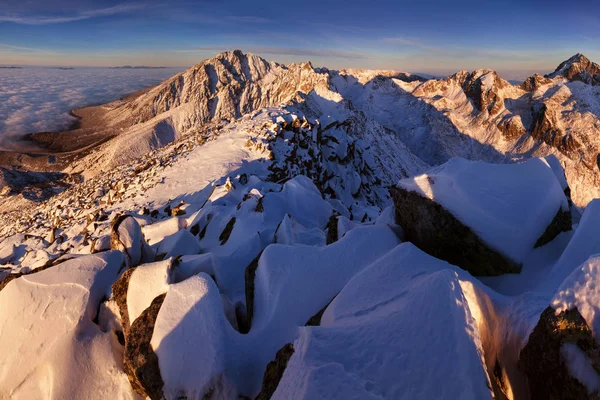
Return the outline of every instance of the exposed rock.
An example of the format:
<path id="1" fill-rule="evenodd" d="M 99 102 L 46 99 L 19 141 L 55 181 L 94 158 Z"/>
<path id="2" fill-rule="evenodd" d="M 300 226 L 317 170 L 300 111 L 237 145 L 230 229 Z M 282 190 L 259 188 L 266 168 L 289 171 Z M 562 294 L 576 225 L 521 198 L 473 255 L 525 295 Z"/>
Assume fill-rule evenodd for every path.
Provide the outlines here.
<path id="1" fill-rule="evenodd" d="M 123 252 L 125 256 L 125 267 L 128 268 L 138 265 L 143 262 L 152 260 L 152 251 L 146 242 L 143 235 L 141 228 L 135 218 L 126 214 L 116 216 L 111 225 L 111 231 L 110 242 L 112 250 L 118 250 Z"/>
<path id="2" fill-rule="evenodd" d="M 164 383 L 161 376 L 158 359 L 150 343 L 152 338 L 155 323 L 160 309 L 165 298 L 166 294 L 162 294 L 154 299 L 151 304 L 132 324 L 126 342 L 124 357 L 124 369 L 134 390 L 143 397 L 148 397 L 153 400 L 160 400 L 164 398 L 162 390 Z"/>
<path id="3" fill-rule="evenodd" d="M 308 320 L 305 325 L 306 326 L 320 326 L 322 317 L 324 313 L 328 307 L 335 298 L 334 296 L 325 306 L 314 315 L 310 318 Z"/>
<path id="4" fill-rule="evenodd" d="M 258 267 L 260 258 L 262 254 L 262 252 L 246 267 L 245 274 L 245 284 L 246 306 L 246 314 L 245 321 L 238 321 L 239 331 L 242 333 L 248 333 L 251 328 L 254 309 L 254 305 L 255 279 L 256 271 Z"/>
<path id="5" fill-rule="evenodd" d="M 503 119 L 497 126 L 503 134 L 507 140 L 515 139 L 520 137 L 528 131 L 523 124 L 520 117 L 516 115 L 512 115 Z"/>
<path id="6" fill-rule="evenodd" d="M 276 358 L 268 364 L 264 376 L 261 391 L 256 398 L 256 400 L 266 400 L 271 399 L 277 388 L 283 376 L 289 360 L 294 355 L 294 348 L 292 344 L 288 343 L 279 350 L 276 355 Z"/>
<path id="7" fill-rule="evenodd" d="M 558 76 L 562 76 L 572 81 L 579 81 L 593 85 L 600 85 L 600 65 L 592 62 L 582 54 L 577 54 L 560 64 L 556 70 L 552 74 L 546 75 L 546 77 L 553 78 Z"/>
<path id="8" fill-rule="evenodd" d="M 497 275 L 505 273 L 516 273 L 520 272 L 521 267 L 503 256 L 483 243 L 472 230 L 461 222 L 439 204 L 416 193 L 397 187 L 391 187 L 391 193 L 395 206 L 396 223 L 404 229 L 405 239 L 429 254 L 465 269 L 474 275 Z"/>
<path id="9" fill-rule="evenodd" d="M 330 218 L 327 225 L 326 230 L 327 228 L 327 239 L 326 244 L 328 245 L 337 241 L 338 239 L 338 217 L 339 216 L 334 213 Z"/>
<path id="10" fill-rule="evenodd" d="M 224 245 L 228 240 L 233 230 L 236 221 L 236 217 L 232 217 L 220 235 L 219 238 L 221 245 Z"/>
<path id="11" fill-rule="evenodd" d="M 557 213 L 555 217 L 544 233 L 542 235 L 535 243 L 534 248 L 540 247 L 548 243 L 553 240 L 556 236 L 562 232 L 566 232 L 572 230 L 572 215 L 570 210 L 564 211 L 560 208 Z M 565 191 L 565 195 L 569 198 L 567 194 L 568 187 Z"/>
<path id="12" fill-rule="evenodd" d="M 129 281 L 132 275 L 136 268 L 135 267 L 126 270 L 117 281 L 113 284 L 112 289 L 112 296 L 118 306 L 121 319 L 121 324 L 123 329 L 123 333 L 126 339 L 127 338 L 131 322 L 129 318 L 127 303 L 127 296 Z"/>
<path id="13" fill-rule="evenodd" d="M 566 134 L 559 126 L 556 115 L 554 113 L 545 103 L 534 116 L 534 121 L 531 133 L 532 137 L 538 140 L 540 140 L 557 149 L 567 156 L 573 156 L 573 152 L 581 147 L 581 144 L 570 134 Z"/>
<path id="14" fill-rule="evenodd" d="M 455 80 L 460 83 L 466 95 L 472 102 L 475 108 L 479 111 L 487 110 L 492 114 L 496 114 L 499 109 L 496 105 L 501 105 L 503 99 L 497 90 L 510 86 L 510 84 L 499 77 L 494 71 L 488 70 L 477 70 L 470 73 L 462 71 L 448 78 L 448 80 Z"/>
<path id="15" fill-rule="evenodd" d="M 542 86 L 548 84 L 552 82 L 552 80 L 537 73 L 532 76 L 526 79 L 520 86 L 523 90 L 529 91 L 527 92 L 532 92 L 536 90 Z"/>
<path id="16" fill-rule="evenodd" d="M 543 312 L 537 325 L 530 335 L 526 346 L 522 349 L 519 359 L 519 366 L 526 376 L 532 399 L 569 400 L 598 399 L 600 395 L 596 392 L 589 395 L 587 388 L 574 377 L 569 370 L 563 355 L 563 345 L 568 344 L 576 345 L 590 360 L 594 369 L 600 374 L 600 347 L 593 337 L 589 326 L 576 308 L 568 311 L 564 311 L 557 315 L 553 307 L 548 307 Z"/>

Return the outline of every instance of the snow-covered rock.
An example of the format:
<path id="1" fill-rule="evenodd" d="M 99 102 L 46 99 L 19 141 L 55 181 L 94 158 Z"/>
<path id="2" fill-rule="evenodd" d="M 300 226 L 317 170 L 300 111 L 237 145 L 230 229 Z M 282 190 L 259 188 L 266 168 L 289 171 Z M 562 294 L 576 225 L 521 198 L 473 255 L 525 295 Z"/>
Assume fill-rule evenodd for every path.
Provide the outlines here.
<path id="1" fill-rule="evenodd" d="M 293 344 L 294 352 L 272 399 L 352 398 L 371 399 L 385 398 L 404 399 L 426 398 L 447 399 L 492 399 L 489 380 L 483 360 L 483 352 L 477 326 L 461 288 L 457 274 L 449 269 L 407 277 L 403 270 L 411 266 L 406 264 L 398 264 L 390 258 L 377 262 L 354 277 L 327 308 L 321 320 L 321 327 L 304 327 Z"/>
<path id="2" fill-rule="evenodd" d="M 514 272 L 533 248 L 547 243 L 562 231 L 571 229 L 571 217 L 567 199 L 551 167 L 543 159 L 532 159 L 520 164 L 490 164 L 459 159 L 452 160 L 417 177 L 401 180 L 396 188 L 392 189 L 396 210 L 396 221 L 404 229 L 407 239 L 430 253 L 480 275 L 493 275 L 505 272 Z"/>
<path id="3" fill-rule="evenodd" d="M 127 379 L 115 354 L 119 354 L 117 338 L 113 331 L 103 332 L 96 322 L 99 305 L 106 297 L 111 285 L 117 277 L 123 258 L 120 252 L 108 252 L 97 255 L 78 257 L 43 271 L 18 278 L 9 283 L 0 293 L 0 346 L 3 361 L 0 365 L 0 397 L 20 399 L 43 398 L 75 398 L 84 393 L 86 398 L 134 398 Z"/>

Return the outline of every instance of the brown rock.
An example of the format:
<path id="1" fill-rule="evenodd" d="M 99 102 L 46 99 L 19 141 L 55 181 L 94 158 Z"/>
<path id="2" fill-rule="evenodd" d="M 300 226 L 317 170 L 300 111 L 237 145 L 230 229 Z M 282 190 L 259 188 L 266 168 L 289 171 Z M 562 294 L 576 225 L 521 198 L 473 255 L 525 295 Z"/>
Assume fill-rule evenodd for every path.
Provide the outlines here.
<path id="1" fill-rule="evenodd" d="M 571 375 L 560 350 L 565 343 L 574 344 L 588 356 L 592 363 L 593 368 L 600 374 L 600 347 L 593 337 L 590 329 L 586 322 L 577 309 L 568 310 L 556 315 L 556 311 L 552 307 L 548 307 L 543 312 L 537 325 L 531 333 L 527 344 L 520 353 L 519 366 L 527 377 L 530 393 L 532 399 L 558 400 L 575 400 L 596 399 L 600 398 L 597 392 L 589 394 L 584 385 Z"/>
<path id="2" fill-rule="evenodd" d="M 158 359 L 150 343 L 153 333 L 154 327 L 158 313 L 167 294 L 162 294 L 154 299 L 151 304 L 133 323 L 129 331 L 129 335 L 126 339 L 124 358 L 124 368 L 133 389 L 143 397 L 148 397 L 153 400 L 160 400 L 165 398 L 162 389 L 164 385 L 160 372 Z"/>
<path id="3" fill-rule="evenodd" d="M 277 352 L 275 360 L 271 361 L 267 366 L 263 379 L 261 391 L 256 398 L 256 400 L 267 400 L 271 398 L 276 390 L 278 385 L 282 378 L 289 360 L 294 353 L 294 348 L 292 344 L 288 343 Z"/>
<path id="4" fill-rule="evenodd" d="M 112 289 L 112 295 L 114 299 L 118 306 L 121 318 L 121 323 L 123 330 L 124 337 L 127 338 L 128 333 L 131 323 L 129 319 L 127 304 L 127 296 L 129 281 L 132 275 L 136 268 L 135 267 L 129 269 L 125 271 L 117 281 L 113 284 Z"/>

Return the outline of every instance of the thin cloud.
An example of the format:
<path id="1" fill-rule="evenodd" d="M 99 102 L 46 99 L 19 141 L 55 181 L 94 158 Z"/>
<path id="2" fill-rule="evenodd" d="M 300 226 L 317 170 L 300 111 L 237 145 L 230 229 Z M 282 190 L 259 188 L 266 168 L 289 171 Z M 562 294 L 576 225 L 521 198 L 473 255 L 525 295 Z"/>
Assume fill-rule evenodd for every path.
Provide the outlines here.
<path id="1" fill-rule="evenodd" d="M 332 49 L 306 49 L 296 48 L 274 47 L 251 46 L 247 47 L 243 46 L 244 51 L 260 54 L 281 55 L 311 57 L 325 57 L 351 59 L 367 59 L 366 55 L 362 53 L 347 51 Z M 176 52 L 185 53 L 210 52 L 218 52 L 230 50 L 230 48 L 214 46 L 208 47 L 201 47 L 189 49 L 176 50 Z"/>
<path id="2" fill-rule="evenodd" d="M 253 24 L 253 23 L 260 24 L 269 23 L 274 22 L 271 20 L 266 18 L 254 16 L 227 16 L 223 18 L 225 19 L 232 22 L 248 23 Z"/>
<path id="3" fill-rule="evenodd" d="M 60 54 L 54 51 L 44 49 L 34 48 L 9 44 L 0 42 L 0 51 L 4 50 L 7 51 L 23 53 L 28 53 L 49 54 Z"/>
<path id="4" fill-rule="evenodd" d="M 417 39 L 401 37 L 389 37 L 387 38 L 383 38 L 382 41 L 392 44 L 400 45 L 402 46 L 419 48 L 419 49 L 435 53 L 441 53 L 445 54 L 449 52 L 448 51 L 439 47 L 429 45 Z"/>
<path id="5" fill-rule="evenodd" d="M 66 16 L 29 16 L 7 15 L 0 15 L 0 22 L 9 22 L 27 25 L 40 25 L 66 23 L 71 22 L 84 20 L 98 17 L 115 15 L 128 13 L 139 10 L 146 6 L 143 4 L 122 4 L 106 8 L 83 11 L 74 15 Z"/>

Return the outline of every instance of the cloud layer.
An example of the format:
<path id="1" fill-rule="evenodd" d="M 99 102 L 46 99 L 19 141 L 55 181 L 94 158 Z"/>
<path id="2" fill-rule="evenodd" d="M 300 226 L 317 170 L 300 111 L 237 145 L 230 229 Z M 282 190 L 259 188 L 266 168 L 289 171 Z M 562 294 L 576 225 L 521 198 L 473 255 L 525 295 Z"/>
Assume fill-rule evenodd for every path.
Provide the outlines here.
<path id="1" fill-rule="evenodd" d="M 157 84 L 182 70 L 173 68 L 159 69 L 138 69 L 78 68 L 71 70 L 32 67 L 20 69 L 0 69 L 0 143 L 25 133 L 45 131 L 56 131 L 68 128 L 75 119 L 69 114 L 72 109 L 94 104 L 101 104 L 118 98 L 143 88 Z"/>

